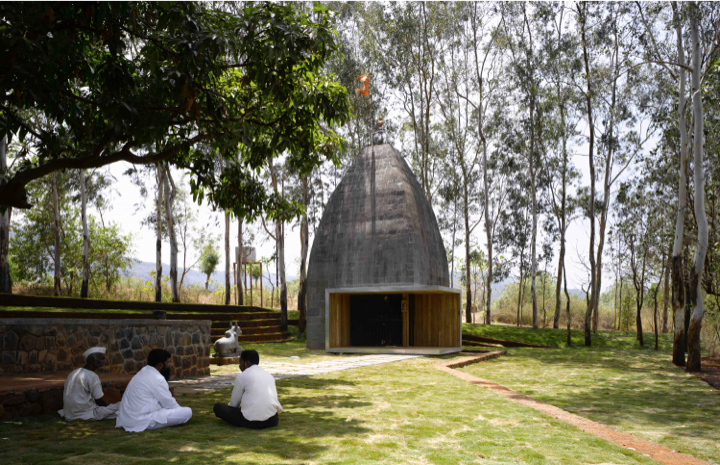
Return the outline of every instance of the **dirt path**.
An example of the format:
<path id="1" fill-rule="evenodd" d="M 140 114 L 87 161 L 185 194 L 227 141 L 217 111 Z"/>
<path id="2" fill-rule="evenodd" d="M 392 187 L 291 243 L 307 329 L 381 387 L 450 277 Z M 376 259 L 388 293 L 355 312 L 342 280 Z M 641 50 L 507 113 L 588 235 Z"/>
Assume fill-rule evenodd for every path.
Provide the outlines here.
<path id="1" fill-rule="evenodd" d="M 527 396 L 513 391 L 505 387 L 456 370 L 455 369 L 504 355 L 505 351 L 495 351 L 476 356 L 453 360 L 435 365 L 436 368 L 471 383 L 485 387 L 511 400 L 532 408 L 567 423 L 575 426 L 586 432 L 609 441 L 617 445 L 646 455 L 658 462 L 668 465 L 711 465 L 706 462 L 668 448 L 633 436 L 629 434 L 617 431 L 605 425 L 598 423 L 568 412 L 552 405 L 538 401 Z"/>

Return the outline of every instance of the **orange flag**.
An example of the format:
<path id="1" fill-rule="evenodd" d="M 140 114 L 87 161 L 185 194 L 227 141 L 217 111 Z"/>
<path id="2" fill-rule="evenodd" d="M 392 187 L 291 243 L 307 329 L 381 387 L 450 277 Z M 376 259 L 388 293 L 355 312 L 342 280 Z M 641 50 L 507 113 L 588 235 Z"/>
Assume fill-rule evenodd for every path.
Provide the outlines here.
<path id="1" fill-rule="evenodd" d="M 364 82 L 364 87 L 361 89 L 355 89 L 356 93 L 358 93 L 362 95 L 368 96 L 369 92 L 369 74 L 365 74 L 357 78 L 360 82 Z"/>

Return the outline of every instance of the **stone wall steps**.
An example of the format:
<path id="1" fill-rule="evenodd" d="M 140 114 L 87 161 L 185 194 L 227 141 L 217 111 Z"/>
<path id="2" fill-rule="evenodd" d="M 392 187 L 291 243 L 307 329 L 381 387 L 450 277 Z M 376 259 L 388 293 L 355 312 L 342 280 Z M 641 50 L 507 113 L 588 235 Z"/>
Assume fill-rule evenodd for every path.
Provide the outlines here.
<path id="1" fill-rule="evenodd" d="M 34 310 L 22 311 L 16 311 L 0 310 L 0 318 L 54 318 L 77 319 L 147 319 L 152 318 L 152 312 L 142 313 L 116 312 L 73 312 L 71 311 L 65 312 Z M 260 319 L 280 319 L 278 313 L 274 312 L 253 312 L 231 313 L 186 313 L 168 312 L 166 316 L 168 320 L 201 320 L 222 321 L 226 322 L 235 321 L 248 321 Z"/>
<path id="2" fill-rule="evenodd" d="M 243 344 L 267 342 L 276 342 L 289 340 L 291 333 L 287 332 L 282 332 L 278 326 L 275 332 L 262 334 L 245 335 L 245 334 L 239 336 L 238 341 L 241 345 Z M 211 339 L 213 343 L 222 337 L 221 335 L 212 335 Z"/>
<path id="3" fill-rule="evenodd" d="M 280 331 L 280 326 L 276 324 L 272 326 L 252 327 L 241 327 L 242 331 L 242 335 L 254 335 L 261 334 L 276 333 Z M 222 337 L 228 329 L 224 327 L 222 328 L 211 328 L 211 336 L 218 336 Z"/>
<path id="4" fill-rule="evenodd" d="M 271 326 L 278 326 L 282 323 L 279 318 L 277 319 L 264 319 L 241 321 L 239 322 L 242 330 L 244 333 L 246 328 L 262 327 Z M 230 321 L 213 321 L 212 326 L 213 330 L 218 329 L 222 329 L 223 333 L 230 328 Z"/>

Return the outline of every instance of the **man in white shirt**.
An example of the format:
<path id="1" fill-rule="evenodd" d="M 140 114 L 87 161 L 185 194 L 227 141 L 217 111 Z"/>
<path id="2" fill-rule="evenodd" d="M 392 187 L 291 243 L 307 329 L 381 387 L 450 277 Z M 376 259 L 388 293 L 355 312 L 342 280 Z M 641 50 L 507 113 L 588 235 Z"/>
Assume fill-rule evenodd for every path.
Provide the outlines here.
<path id="1" fill-rule="evenodd" d="M 216 403 L 213 410 L 216 416 L 236 426 L 258 429 L 262 429 L 277 426 L 278 422 L 278 413 L 283 411 L 277 396 L 275 380 L 271 374 L 259 367 L 259 356 L 256 350 L 243 350 L 241 354 L 239 367 L 241 371 L 235 379 L 234 386 L 229 404 Z"/>
<path id="2" fill-rule="evenodd" d="M 100 378 L 95 372 L 107 363 L 105 354 L 107 350 L 103 347 L 94 347 L 87 350 L 83 355 L 86 359 L 85 366 L 77 369 L 70 373 L 64 384 L 63 401 L 63 408 L 57 412 L 67 421 L 78 420 L 92 420 L 115 419 L 120 403 L 111 404 L 105 399 Z"/>
<path id="3" fill-rule="evenodd" d="M 163 349 L 152 349 L 148 355 L 148 364 L 137 373 L 131 380 L 123 396 L 117 418 L 116 427 L 131 432 L 139 432 L 150 429 L 155 429 L 187 423 L 192 416 L 192 410 L 187 407 L 181 407 L 171 394 L 167 380 L 170 376 L 172 364 L 171 354 Z"/>

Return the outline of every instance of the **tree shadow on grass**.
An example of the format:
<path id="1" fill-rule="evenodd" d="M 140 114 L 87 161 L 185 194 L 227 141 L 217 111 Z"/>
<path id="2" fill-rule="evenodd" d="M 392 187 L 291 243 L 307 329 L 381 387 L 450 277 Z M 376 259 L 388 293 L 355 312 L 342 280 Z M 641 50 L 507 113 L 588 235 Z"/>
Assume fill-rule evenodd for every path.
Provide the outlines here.
<path id="1" fill-rule="evenodd" d="M 535 399 L 546 402 L 595 421 L 627 430 L 657 432 L 652 440 L 665 436 L 676 436 L 686 443 L 705 441 L 712 443 L 720 441 L 720 434 L 715 421 L 720 417 L 720 393 L 671 364 L 668 352 L 656 352 L 651 348 L 601 347 L 572 349 L 514 349 L 505 357 L 488 362 L 483 369 L 494 381 Z M 482 378 L 481 365 L 469 370 Z M 499 369 L 493 375 L 493 364 Z M 517 373 L 513 373 L 513 367 L 517 367 Z"/>
<path id="2" fill-rule="evenodd" d="M 9 423 L 0 423 L 0 439 L 1 448 L 0 460 L 3 464 L 18 463 L 24 464 L 66 461 L 81 464 L 101 463 L 108 454 L 114 457 L 113 463 L 131 463 L 141 461 L 145 463 L 165 463 L 176 461 L 182 464 L 223 462 L 229 456 L 235 461 L 247 464 L 263 464 L 288 461 L 294 463 L 310 461 L 332 449 L 334 441 L 366 435 L 370 431 L 356 415 L 347 416 L 347 409 L 365 408 L 371 405 L 351 394 L 354 383 L 343 380 L 319 378 L 295 378 L 281 381 L 278 385 L 279 397 L 284 409 L 278 426 L 264 430 L 251 430 L 232 426 L 214 416 L 212 409 L 215 402 L 228 402 L 231 389 L 180 396 L 179 404 L 193 408 L 193 418 L 186 425 L 139 433 L 130 433 L 114 428 L 115 421 L 85 422 L 65 422 L 55 415 L 20 419 Z M 336 392 L 338 386 L 349 388 Z"/>

